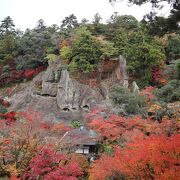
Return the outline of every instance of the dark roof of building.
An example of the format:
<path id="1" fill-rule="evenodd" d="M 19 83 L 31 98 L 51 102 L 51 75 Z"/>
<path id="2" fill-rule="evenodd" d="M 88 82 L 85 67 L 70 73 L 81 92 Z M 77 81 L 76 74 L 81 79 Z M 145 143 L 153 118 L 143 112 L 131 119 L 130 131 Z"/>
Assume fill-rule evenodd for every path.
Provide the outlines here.
<path id="1" fill-rule="evenodd" d="M 63 139 L 61 140 L 65 143 L 67 143 L 77 145 L 93 145 L 97 144 L 97 133 L 94 131 L 85 127 L 79 127 L 81 128 L 71 130 L 67 132 Z"/>

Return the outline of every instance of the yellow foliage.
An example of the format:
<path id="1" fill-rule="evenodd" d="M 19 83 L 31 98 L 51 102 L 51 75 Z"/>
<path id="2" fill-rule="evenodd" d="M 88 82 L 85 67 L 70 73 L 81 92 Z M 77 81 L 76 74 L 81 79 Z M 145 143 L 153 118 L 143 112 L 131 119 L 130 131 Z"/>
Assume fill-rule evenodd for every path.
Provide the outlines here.
<path id="1" fill-rule="evenodd" d="M 148 110 L 148 112 L 154 113 L 160 110 L 162 110 L 162 108 L 160 104 L 153 104 L 153 106 L 152 104 Z"/>
<path id="2" fill-rule="evenodd" d="M 16 169 L 16 164 L 9 164 L 5 166 L 6 171 L 10 173 L 11 176 L 18 176 L 19 174 L 17 167 Z"/>

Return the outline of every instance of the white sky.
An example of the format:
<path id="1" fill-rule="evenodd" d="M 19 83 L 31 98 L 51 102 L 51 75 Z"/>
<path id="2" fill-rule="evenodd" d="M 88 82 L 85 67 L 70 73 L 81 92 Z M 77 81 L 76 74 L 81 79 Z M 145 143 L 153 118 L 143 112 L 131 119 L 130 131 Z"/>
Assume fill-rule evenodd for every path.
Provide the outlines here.
<path id="1" fill-rule="evenodd" d="M 139 7 L 134 5 L 130 7 L 127 5 L 126 0 L 120 3 L 116 3 L 113 7 L 107 0 L 0 0 L 0 22 L 7 16 L 11 16 L 15 23 L 16 28 L 21 28 L 23 31 L 27 28 L 33 28 L 36 26 L 36 22 L 40 19 L 43 19 L 47 25 L 56 24 L 60 25 L 62 20 L 67 16 L 73 13 L 77 17 L 79 21 L 84 18 L 86 18 L 91 21 L 93 17 L 97 12 L 103 17 L 105 23 L 114 12 L 118 12 L 120 16 L 121 15 L 131 15 L 135 16 L 139 20 L 141 20 L 143 16 L 149 12 L 151 8 L 151 5 L 147 4 Z M 161 15 L 168 15 L 168 6 L 162 11 Z"/>

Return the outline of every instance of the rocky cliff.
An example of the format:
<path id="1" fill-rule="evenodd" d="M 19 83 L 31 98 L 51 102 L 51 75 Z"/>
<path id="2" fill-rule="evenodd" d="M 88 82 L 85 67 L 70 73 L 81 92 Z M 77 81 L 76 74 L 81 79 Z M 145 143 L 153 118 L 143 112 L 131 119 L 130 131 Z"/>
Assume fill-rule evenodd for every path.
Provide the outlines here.
<path id="1" fill-rule="evenodd" d="M 110 87 L 106 81 L 102 81 L 99 85 L 93 88 L 88 85 L 82 84 L 76 80 L 71 78 L 66 68 L 57 60 L 49 63 L 47 70 L 41 73 L 34 78 L 32 82 L 28 83 L 28 85 L 22 90 L 16 93 L 12 96 L 10 98 L 11 105 L 9 109 L 11 111 L 21 111 L 32 110 L 40 112 L 44 120 L 53 120 L 55 121 L 60 120 L 65 121 L 75 119 L 83 120 L 88 111 L 93 108 L 97 106 L 111 106 L 108 97 L 108 93 Z M 115 67 L 114 72 L 116 74 L 118 82 L 126 86 L 128 85 L 126 69 L 126 64 L 125 60 L 120 56 L 118 65 Z"/>

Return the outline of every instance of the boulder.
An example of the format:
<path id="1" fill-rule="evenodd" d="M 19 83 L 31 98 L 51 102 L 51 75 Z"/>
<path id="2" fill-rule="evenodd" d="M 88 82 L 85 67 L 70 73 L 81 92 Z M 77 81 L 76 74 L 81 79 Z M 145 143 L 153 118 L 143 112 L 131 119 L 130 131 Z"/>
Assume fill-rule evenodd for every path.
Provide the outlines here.
<path id="1" fill-rule="evenodd" d="M 140 89 L 135 81 L 132 82 L 132 87 L 133 93 L 139 93 L 140 92 L 139 89 Z"/>

